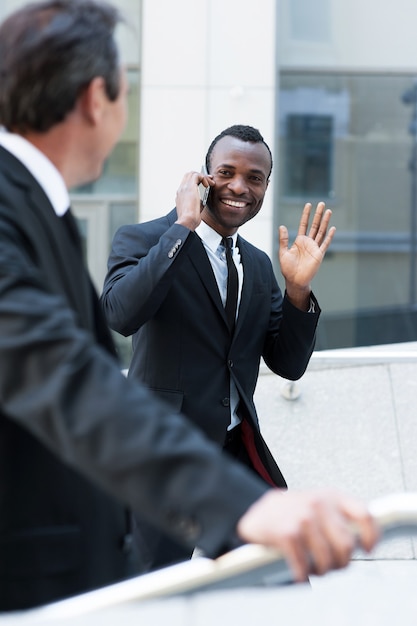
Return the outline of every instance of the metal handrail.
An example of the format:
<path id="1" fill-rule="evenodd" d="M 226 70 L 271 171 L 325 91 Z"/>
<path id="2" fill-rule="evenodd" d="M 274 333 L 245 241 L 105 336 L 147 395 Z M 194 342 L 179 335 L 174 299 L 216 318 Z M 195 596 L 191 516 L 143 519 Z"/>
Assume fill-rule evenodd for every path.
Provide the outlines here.
<path id="1" fill-rule="evenodd" d="M 318 351 L 313 352 L 310 361 L 310 365 L 323 365 L 327 366 L 338 365 L 367 365 L 393 363 L 417 362 L 417 350 L 402 350 L 355 348 Z"/>
<path id="2" fill-rule="evenodd" d="M 191 593 L 206 590 L 224 589 L 247 585 L 268 584 L 272 579 L 274 584 L 284 584 L 293 581 L 290 569 L 278 550 L 258 545 L 245 545 L 215 560 L 197 558 L 116 584 L 42 607 L 24 612 L 19 623 L 42 624 L 58 624 L 60 619 L 85 615 L 128 603 Z M 407 535 L 417 535 L 417 492 L 393 494 L 370 502 L 369 510 L 381 529 L 380 541 L 395 537 Z"/>
<path id="3" fill-rule="evenodd" d="M 333 367 L 348 367 L 357 366 L 380 365 L 398 363 L 408 363 L 417 362 L 417 350 L 401 350 L 373 348 L 349 348 L 345 349 L 341 349 L 314 351 L 311 356 L 308 367 L 308 371 Z M 260 372 L 261 375 L 274 375 L 261 359 Z"/>

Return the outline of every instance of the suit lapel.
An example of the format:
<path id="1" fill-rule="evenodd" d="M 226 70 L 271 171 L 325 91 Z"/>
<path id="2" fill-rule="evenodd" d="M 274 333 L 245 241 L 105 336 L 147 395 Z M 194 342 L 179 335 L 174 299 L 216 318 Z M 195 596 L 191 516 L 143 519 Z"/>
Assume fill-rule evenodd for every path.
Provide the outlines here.
<path id="1" fill-rule="evenodd" d="M 73 310 L 78 313 L 80 324 L 86 328 L 94 329 L 94 316 L 91 305 L 91 286 L 82 257 L 68 233 L 64 220 L 57 216 L 47 196 L 36 180 L 23 164 L 5 149 L 0 146 L 0 161 L 7 167 L 7 175 L 18 189 L 26 195 L 26 201 L 21 203 L 24 208 L 19 207 L 19 212 L 22 216 L 23 223 L 30 231 L 30 238 L 38 249 L 52 284 L 50 285 L 53 290 L 60 292 L 65 296 Z"/>
<path id="2" fill-rule="evenodd" d="M 197 235 L 193 232 L 193 240 L 189 248 L 188 253 L 190 260 L 200 277 L 200 279 L 227 326 L 228 325 L 224 308 L 221 299 L 214 274 L 209 260 L 204 248 L 204 244 Z M 235 330 L 233 335 L 235 338 L 243 323 L 249 307 L 251 303 L 251 296 L 253 288 L 254 274 L 254 266 L 256 259 L 250 249 L 242 238 L 238 236 L 237 244 L 241 256 L 241 260 L 244 270 L 244 274 L 241 298 Z"/>
<path id="3" fill-rule="evenodd" d="M 188 255 L 191 263 L 194 267 L 205 289 L 212 300 L 214 305 L 217 309 L 224 320 L 227 327 L 228 325 L 224 307 L 222 302 L 217 284 L 211 264 L 206 252 L 202 241 L 196 233 L 191 233 L 192 240 L 188 249 Z"/>
<path id="4" fill-rule="evenodd" d="M 217 284 L 210 262 L 204 248 L 204 244 L 196 234 L 192 233 L 193 239 L 188 250 L 188 254 L 191 262 L 199 276 L 203 285 L 207 291 L 214 304 L 227 325 L 225 310 L 222 303 Z M 249 307 L 251 303 L 251 296 L 253 288 L 254 274 L 254 266 L 256 259 L 242 237 L 238 236 L 237 243 L 241 257 L 241 261 L 244 269 L 244 276 L 240 303 L 234 337 L 239 331 L 243 323 Z"/>
<path id="5" fill-rule="evenodd" d="M 241 258 L 241 262 L 243 266 L 243 276 L 244 274 L 241 298 L 235 331 L 235 335 L 238 333 L 243 322 L 251 302 L 251 296 L 253 288 L 254 273 L 253 268 L 256 260 L 244 240 L 238 235 L 237 244 Z"/>
<path id="6" fill-rule="evenodd" d="M 91 330 L 94 326 L 91 304 L 91 285 L 85 267 L 81 249 L 69 231 L 65 219 L 56 215 L 42 189 L 37 185 L 30 188 L 30 194 L 32 205 L 36 211 L 49 240 L 52 251 L 52 257 L 56 265 L 55 271 L 59 273 L 65 285 L 65 291 L 73 309 L 79 313 L 82 325 Z"/>
<path id="7" fill-rule="evenodd" d="M 188 254 L 190 261 L 200 278 L 203 285 L 223 319 L 226 326 L 228 326 L 225 310 L 219 292 L 216 280 L 208 257 L 203 243 L 196 233 L 190 233 L 190 244 L 188 250 Z M 243 323 L 245 317 L 251 302 L 251 296 L 253 288 L 254 274 L 254 264 L 256 264 L 256 259 L 243 238 L 238 235 L 237 242 L 244 270 L 244 276 L 240 303 L 235 331 L 233 336 L 235 337 Z M 177 213 L 175 208 L 168 215 L 168 221 L 170 225 L 174 223 L 177 218 Z"/>

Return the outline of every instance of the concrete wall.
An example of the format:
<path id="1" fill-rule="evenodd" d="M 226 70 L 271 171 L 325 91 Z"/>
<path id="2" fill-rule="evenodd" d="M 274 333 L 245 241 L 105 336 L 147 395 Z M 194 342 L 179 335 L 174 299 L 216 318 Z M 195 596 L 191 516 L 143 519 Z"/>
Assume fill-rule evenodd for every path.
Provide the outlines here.
<path id="1" fill-rule="evenodd" d="M 368 501 L 392 493 L 417 490 L 417 426 L 415 402 L 417 387 L 417 343 L 314 353 L 306 374 L 293 386 L 263 368 L 256 392 L 256 403 L 263 433 L 291 489 L 315 488 L 320 486 L 341 489 Z M 371 559 L 416 559 L 416 543 L 410 539 L 399 539 L 382 545 L 371 555 Z M 286 400 L 289 395 L 295 396 L 294 400 Z"/>

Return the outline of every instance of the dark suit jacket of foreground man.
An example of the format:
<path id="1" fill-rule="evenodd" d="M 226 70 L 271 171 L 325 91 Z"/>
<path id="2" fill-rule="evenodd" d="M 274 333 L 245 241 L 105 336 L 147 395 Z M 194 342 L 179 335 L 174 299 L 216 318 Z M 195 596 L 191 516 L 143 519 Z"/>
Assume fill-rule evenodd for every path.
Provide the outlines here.
<path id="1" fill-rule="evenodd" d="M 315 313 L 306 313 L 297 309 L 282 295 L 275 278 L 269 257 L 240 236 L 237 242 L 244 270 L 243 288 L 235 331 L 231 338 L 224 309 L 211 265 L 201 240 L 197 234 L 176 223 L 177 215 L 174 209 L 166 216 L 146 223 L 123 226 L 115 235 L 102 297 L 102 303 L 110 326 L 124 335 L 133 335 L 133 357 L 128 376 L 141 380 L 157 394 L 166 400 L 177 412 L 181 411 L 203 430 L 206 435 L 220 446 L 224 444 L 226 431 L 230 421 L 230 377 L 235 382 L 240 398 L 239 410 L 245 443 L 257 471 L 270 484 L 285 488 L 286 483 L 261 434 L 253 397 L 258 377 L 261 355 L 272 371 L 288 379 L 298 379 L 305 371 L 314 347 L 316 328 L 320 310 L 315 298 Z"/>
<path id="2" fill-rule="evenodd" d="M 136 572 L 136 562 L 130 539 L 129 519 L 123 501 L 190 547 L 199 542 L 209 554 L 227 539 L 233 540 L 233 530 L 240 516 L 266 490 L 261 482 L 227 462 L 217 450 L 143 388 L 125 379 L 119 371 L 107 326 L 101 318 L 98 301 L 82 261 L 79 242 L 71 240 L 63 218 L 58 218 L 45 194 L 28 170 L 6 150 L 0 147 L 0 610 L 22 609 L 55 600 L 125 578 Z"/>

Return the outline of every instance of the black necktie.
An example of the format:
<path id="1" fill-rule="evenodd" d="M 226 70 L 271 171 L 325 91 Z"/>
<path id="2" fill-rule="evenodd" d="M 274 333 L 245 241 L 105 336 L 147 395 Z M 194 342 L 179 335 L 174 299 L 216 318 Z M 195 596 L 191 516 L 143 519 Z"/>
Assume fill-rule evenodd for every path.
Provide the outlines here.
<path id="1" fill-rule="evenodd" d="M 233 332 L 235 324 L 238 295 L 238 275 L 236 266 L 233 260 L 233 241 L 232 237 L 223 238 L 222 241 L 226 251 L 226 259 L 228 271 L 227 286 L 227 293 L 225 309 L 227 318 L 231 332 Z"/>
<path id="2" fill-rule="evenodd" d="M 68 232 L 72 240 L 77 246 L 81 247 L 81 241 L 80 234 L 76 220 L 69 207 L 68 210 L 63 214 L 62 218 L 66 226 Z"/>

